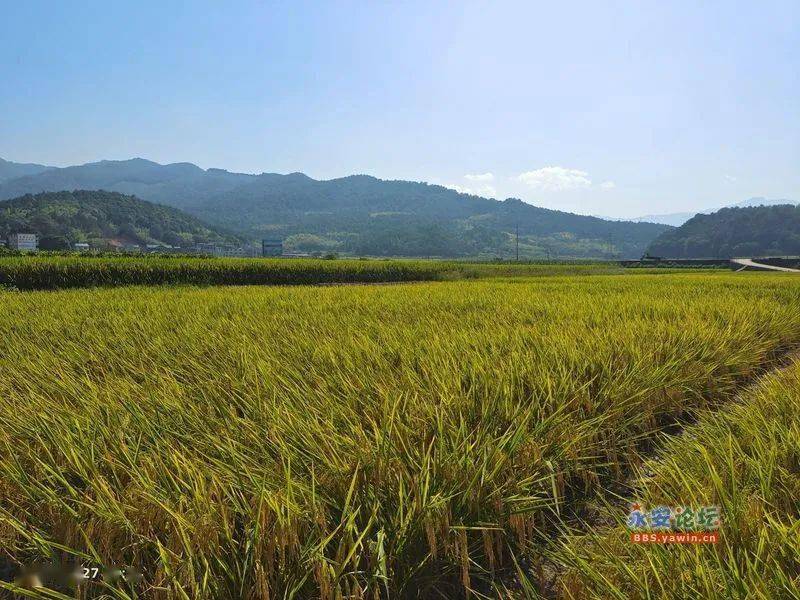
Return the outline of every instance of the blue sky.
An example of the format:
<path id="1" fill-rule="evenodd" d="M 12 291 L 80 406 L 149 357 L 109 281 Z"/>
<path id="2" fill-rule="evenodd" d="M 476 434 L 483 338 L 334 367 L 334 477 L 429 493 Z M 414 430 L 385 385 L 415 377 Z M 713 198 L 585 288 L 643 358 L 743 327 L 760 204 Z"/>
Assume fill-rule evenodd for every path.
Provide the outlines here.
<path id="1" fill-rule="evenodd" d="M 301 172 L 324 179 L 355 173 L 439 183 L 499 198 L 515 196 L 533 204 L 588 214 L 623 216 L 707 208 L 756 196 L 800 200 L 800 2 L 394 2 L 14 2 L 0 0 L 0 158 L 58 165 L 140 156 L 161 162 L 187 162 L 248 172 Z"/>

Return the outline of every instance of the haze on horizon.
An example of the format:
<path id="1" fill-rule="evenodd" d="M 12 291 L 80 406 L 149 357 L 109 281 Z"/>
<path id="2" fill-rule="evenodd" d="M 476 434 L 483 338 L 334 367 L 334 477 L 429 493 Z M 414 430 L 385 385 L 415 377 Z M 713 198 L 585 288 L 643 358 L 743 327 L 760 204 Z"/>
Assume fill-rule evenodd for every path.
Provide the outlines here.
<path id="1" fill-rule="evenodd" d="M 230 2 L 159 3 L 148 1 L 124 6 L 95 2 L 17 2 L 0 21 L 0 71 L 4 87 L 0 100 L 0 158 L 62 166 L 138 156 L 163 163 L 186 162 L 244 172 L 302 172 L 322 180 L 362 172 L 382 178 L 427 181 L 498 199 L 513 196 L 539 206 L 574 212 L 622 217 L 697 210 L 760 196 L 800 200 L 800 4 L 789 0 L 760 3 L 623 2 L 619 3 L 409 3 L 305 2 L 292 3 Z"/>

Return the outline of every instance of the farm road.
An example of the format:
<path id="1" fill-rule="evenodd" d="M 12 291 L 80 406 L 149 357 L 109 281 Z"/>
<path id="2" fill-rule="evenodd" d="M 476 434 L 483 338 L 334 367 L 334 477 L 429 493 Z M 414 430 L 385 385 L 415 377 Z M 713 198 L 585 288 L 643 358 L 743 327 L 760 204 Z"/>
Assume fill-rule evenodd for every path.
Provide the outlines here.
<path id="1" fill-rule="evenodd" d="M 731 259 L 731 262 L 742 266 L 741 270 L 745 268 L 753 268 L 763 270 L 769 270 L 787 272 L 800 273 L 800 270 L 796 269 L 765 264 L 756 262 L 751 259 L 739 258 L 741 259 Z"/>

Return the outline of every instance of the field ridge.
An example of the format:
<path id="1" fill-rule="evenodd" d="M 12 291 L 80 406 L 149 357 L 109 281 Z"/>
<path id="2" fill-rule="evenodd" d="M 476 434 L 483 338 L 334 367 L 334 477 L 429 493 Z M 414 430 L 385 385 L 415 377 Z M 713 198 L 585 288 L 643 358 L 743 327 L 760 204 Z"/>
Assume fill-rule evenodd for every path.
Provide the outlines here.
<path id="1" fill-rule="evenodd" d="M 720 412 L 730 410 L 732 405 L 746 403 L 751 395 L 782 372 L 798 367 L 800 363 L 800 344 L 780 349 L 768 360 L 763 363 L 760 371 L 749 376 L 741 382 L 733 398 L 706 411 L 692 410 L 671 426 L 664 429 L 662 438 L 644 446 L 641 451 L 636 451 L 637 459 L 630 462 L 624 481 L 609 479 L 602 481 L 601 493 L 575 500 L 579 505 L 570 505 L 570 511 L 555 522 L 553 532 L 563 537 L 580 536 L 599 529 L 613 527 L 615 523 L 612 514 L 623 514 L 632 500 L 641 496 L 642 476 L 641 465 L 656 462 L 670 444 L 695 426 L 703 419 Z M 539 583 L 539 590 L 544 597 L 552 600 L 561 598 L 562 584 L 561 578 L 564 574 L 564 565 L 559 563 L 557 550 L 547 562 L 543 572 L 547 575 L 544 581 Z"/>

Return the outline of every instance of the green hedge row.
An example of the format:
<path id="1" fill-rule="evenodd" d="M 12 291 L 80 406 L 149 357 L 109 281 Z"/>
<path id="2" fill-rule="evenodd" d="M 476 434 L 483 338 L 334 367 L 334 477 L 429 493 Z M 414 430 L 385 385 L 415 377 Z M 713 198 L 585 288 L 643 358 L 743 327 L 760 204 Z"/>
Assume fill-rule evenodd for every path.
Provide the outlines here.
<path id="1" fill-rule="evenodd" d="M 365 283 L 437 280 L 454 267 L 445 263 L 418 261 L 379 261 L 292 259 L 209 259 L 187 258 L 128 258 L 34 257 L 0 257 L 0 286 L 23 290 L 42 289 L 57 289 L 100 286 L 180 284 L 207 285 L 282 285 L 336 283 Z"/>

